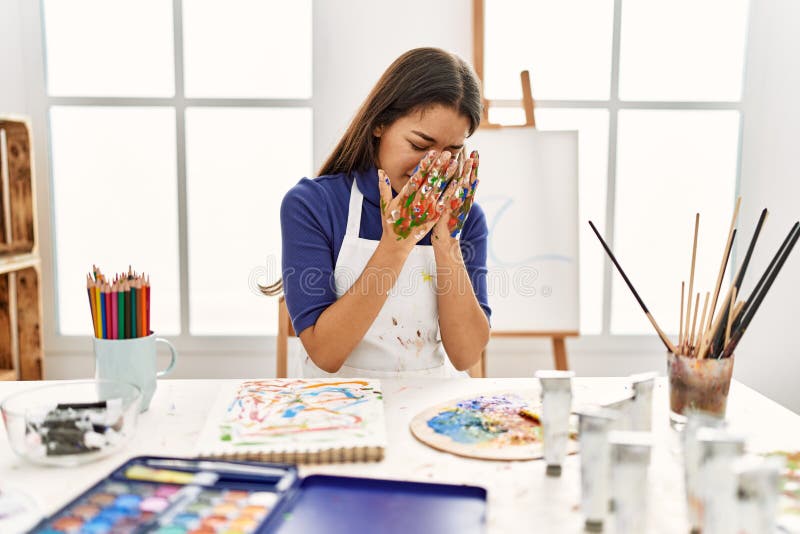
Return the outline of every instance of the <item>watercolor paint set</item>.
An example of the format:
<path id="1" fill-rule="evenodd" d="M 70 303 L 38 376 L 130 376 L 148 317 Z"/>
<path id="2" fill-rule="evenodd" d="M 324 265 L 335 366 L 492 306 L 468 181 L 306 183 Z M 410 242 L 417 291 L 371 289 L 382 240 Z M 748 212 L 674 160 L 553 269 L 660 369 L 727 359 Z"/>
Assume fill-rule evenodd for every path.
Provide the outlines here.
<path id="1" fill-rule="evenodd" d="M 58 511 L 41 521 L 31 532 L 38 534 L 203 534 L 220 533 L 241 534 L 374 531 L 387 532 L 484 532 L 486 524 L 486 490 L 479 487 L 319 475 L 300 478 L 295 465 L 158 457 L 131 458 Z"/>

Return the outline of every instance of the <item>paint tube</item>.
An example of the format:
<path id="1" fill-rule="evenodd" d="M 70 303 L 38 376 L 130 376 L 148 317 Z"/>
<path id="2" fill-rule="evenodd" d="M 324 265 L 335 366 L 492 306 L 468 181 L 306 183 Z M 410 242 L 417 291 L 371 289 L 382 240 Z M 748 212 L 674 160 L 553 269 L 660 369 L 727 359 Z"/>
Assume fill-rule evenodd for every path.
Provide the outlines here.
<path id="1" fill-rule="evenodd" d="M 581 490 L 582 494 L 581 507 L 585 522 L 585 529 L 590 532 L 601 532 L 603 528 L 603 522 L 608 508 L 610 449 L 608 441 L 608 434 L 613 423 L 618 417 L 618 412 L 597 406 L 588 406 L 576 411 L 579 417 L 579 428 L 581 471 Z"/>
<path id="2" fill-rule="evenodd" d="M 628 377 L 632 380 L 633 397 L 631 401 L 630 412 L 630 418 L 631 430 L 638 431 L 650 432 L 652 424 L 652 395 L 656 373 L 654 372 L 635 374 Z"/>
<path id="3" fill-rule="evenodd" d="M 630 431 L 613 431 L 608 434 L 611 458 L 611 494 L 614 505 L 614 514 L 615 532 L 624 533 L 638 533 L 647 531 L 645 527 L 647 502 L 647 480 L 651 454 L 652 442 L 651 433 Z"/>
<path id="4" fill-rule="evenodd" d="M 652 395 L 656 373 L 650 372 L 630 375 L 631 385 L 631 394 L 618 401 L 605 405 L 605 407 L 619 412 L 619 416 L 613 426 L 613 430 L 630 431 L 639 431 L 650 432 L 652 425 Z"/>
<path id="5" fill-rule="evenodd" d="M 542 417 L 544 456 L 547 465 L 546 472 L 548 476 L 561 476 L 561 465 L 566 455 L 569 432 L 569 420 L 571 408 L 571 379 L 575 373 L 570 371 L 537 371 L 535 376 L 539 379 L 541 385 Z"/>
<path id="6" fill-rule="evenodd" d="M 733 469 L 737 484 L 738 514 L 738 532 L 742 534 L 756 534 L 776 532 L 776 522 L 777 506 L 781 482 L 781 472 L 785 463 L 782 458 L 747 455 L 734 462 Z"/>
<path id="7" fill-rule="evenodd" d="M 722 428 L 726 425 L 724 419 L 716 415 L 707 412 L 689 409 L 686 413 L 686 423 L 682 433 L 682 442 L 684 465 L 684 477 L 686 498 L 690 528 L 692 532 L 699 532 L 702 526 L 702 504 L 698 486 L 698 473 L 700 462 L 700 450 L 697 440 L 697 431 L 702 428 Z"/>
<path id="8" fill-rule="evenodd" d="M 732 468 L 734 461 L 744 453 L 744 437 L 731 433 L 724 429 L 702 428 L 696 432 L 700 453 L 700 465 L 698 473 L 699 493 L 701 497 L 702 529 L 703 534 L 729 534 L 736 531 L 737 515 L 737 480 Z"/>

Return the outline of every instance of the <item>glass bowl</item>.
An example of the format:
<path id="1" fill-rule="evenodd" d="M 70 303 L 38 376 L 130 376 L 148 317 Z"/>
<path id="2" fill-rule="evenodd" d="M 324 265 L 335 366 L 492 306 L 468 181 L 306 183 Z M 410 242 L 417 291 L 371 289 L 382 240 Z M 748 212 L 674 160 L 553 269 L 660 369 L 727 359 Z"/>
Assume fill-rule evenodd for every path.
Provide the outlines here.
<path id="1" fill-rule="evenodd" d="M 67 466 L 80 465 L 109 455 L 124 447 L 134 434 L 141 401 L 141 390 L 135 385 L 109 380 L 89 380 L 85 381 L 72 381 L 37 387 L 16 393 L 4 399 L 0 406 L 12 449 L 21 457 L 36 464 Z"/>

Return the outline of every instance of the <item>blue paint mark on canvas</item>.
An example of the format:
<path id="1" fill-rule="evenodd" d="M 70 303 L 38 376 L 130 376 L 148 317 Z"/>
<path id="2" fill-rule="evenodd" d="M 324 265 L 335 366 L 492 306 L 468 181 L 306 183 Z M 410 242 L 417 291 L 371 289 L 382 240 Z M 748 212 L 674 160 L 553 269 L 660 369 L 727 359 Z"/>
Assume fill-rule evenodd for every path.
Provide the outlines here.
<path id="1" fill-rule="evenodd" d="M 514 199 L 511 197 L 493 196 L 488 198 L 481 198 L 481 207 L 496 201 L 501 204 L 492 218 L 487 214 L 488 229 L 487 253 L 492 262 L 499 266 L 506 267 L 510 267 L 526 265 L 539 261 L 553 261 L 571 263 L 575 260 L 571 257 L 559 254 L 540 254 L 534 255 L 519 261 L 506 261 L 498 257 L 493 245 L 495 241 L 491 237 L 505 212 L 509 210 L 514 203 Z"/>

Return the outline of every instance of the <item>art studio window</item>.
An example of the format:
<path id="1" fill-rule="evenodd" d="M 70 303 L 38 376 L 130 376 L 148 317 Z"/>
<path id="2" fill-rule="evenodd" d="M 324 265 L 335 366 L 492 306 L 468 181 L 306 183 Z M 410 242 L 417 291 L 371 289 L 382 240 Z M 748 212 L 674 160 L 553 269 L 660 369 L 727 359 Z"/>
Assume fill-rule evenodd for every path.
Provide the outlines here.
<path id="1" fill-rule="evenodd" d="M 524 124 L 519 71 L 530 70 L 537 128 L 579 130 L 581 334 L 638 335 L 651 333 L 651 327 L 611 266 L 585 222 L 590 218 L 604 230 L 621 262 L 665 330 L 677 333 L 679 317 L 669 312 L 680 309 L 680 279 L 672 287 L 662 283 L 665 275 L 689 270 L 690 259 L 674 253 L 691 245 L 695 212 L 703 213 L 699 249 L 709 255 L 698 257 L 697 277 L 714 280 L 723 251 L 718 244 L 724 241 L 734 201 L 738 171 L 741 96 L 748 6 L 747 0 L 727 0 L 655 2 L 615 2 L 611 0 L 518 0 L 514 1 L 484 0 L 484 87 L 490 103 L 490 121 L 503 124 Z"/>
<path id="2" fill-rule="evenodd" d="M 279 277 L 280 249 L 279 205 L 282 195 L 300 176 L 312 174 L 312 70 L 311 1 L 241 1 L 232 3 L 185 0 L 176 3 L 154 0 L 131 2 L 44 0 L 43 15 L 52 169 L 58 333 L 62 335 L 89 335 L 85 292 L 78 290 L 93 262 L 112 272 L 126 270 L 129 263 L 148 272 L 153 284 L 152 321 L 162 335 L 274 335 L 277 323 L 276 305 L 258 294 L 254 284 Z"/>

